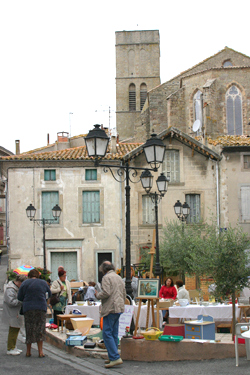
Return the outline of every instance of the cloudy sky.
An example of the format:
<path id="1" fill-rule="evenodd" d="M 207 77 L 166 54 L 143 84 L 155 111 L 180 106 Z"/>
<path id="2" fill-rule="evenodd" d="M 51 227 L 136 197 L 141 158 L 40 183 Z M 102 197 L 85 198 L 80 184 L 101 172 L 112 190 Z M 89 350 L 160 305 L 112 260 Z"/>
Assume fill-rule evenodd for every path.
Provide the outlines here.
<path id="1" fill-rule="evenodd" d="M 96 123 L 103 123 L 106 127 L 115 128 L 115 31 L 130 30 L 149 30 L 158 29 L 160 33 L 161 65 L 161 82 L 164 82 L 227 46 L 250 56 L 248 4 L 248 0 L 228 1 L 166 0 L 128 0 L 124 1 L 102 0 L 89 1 L 85 0 L 0 0 L 0 122 L 1 130 L 0 145 L 15 153 L 15 140 L 19 139 L 22 152 L 46 145 L 48 132 L 51 144 L 56 140 L 57 132 L 68 131 L 72 136 L 85 133 Z"/>

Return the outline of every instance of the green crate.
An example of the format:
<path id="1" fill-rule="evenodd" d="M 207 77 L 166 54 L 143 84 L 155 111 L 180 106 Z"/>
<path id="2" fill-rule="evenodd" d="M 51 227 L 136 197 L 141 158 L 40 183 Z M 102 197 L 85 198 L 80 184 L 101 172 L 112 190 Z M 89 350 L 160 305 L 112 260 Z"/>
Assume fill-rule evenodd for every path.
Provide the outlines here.
<path id="1" fill-rule="evenodd" d="M 183 336 L 166 335 L 165 335 L 163 335 L 158 338 L 161 341 L 179 342 L 179 341 L 183 340 Z"/>

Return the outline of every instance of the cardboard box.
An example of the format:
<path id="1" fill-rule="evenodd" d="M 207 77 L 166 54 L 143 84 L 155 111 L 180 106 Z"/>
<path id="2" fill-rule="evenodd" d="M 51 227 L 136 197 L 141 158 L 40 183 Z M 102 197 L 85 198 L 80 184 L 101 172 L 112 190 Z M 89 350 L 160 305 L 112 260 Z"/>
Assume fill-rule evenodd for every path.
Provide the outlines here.
<path id="1" fill-rule="evenodd" d="M 69 336 L 66 340 L 65 342 L 66 346 L 82 346 L 87 339 L 87 336 Z"/>
<path id="2" fill-rule="evenodd" d="M 174 300 L 172 299 L 168 299 L 170 300 L 163 301 L 159 301 L 159 308 L 161 309 L 165 308 L 169 308 L 169 307 L 173 306 Z"/>

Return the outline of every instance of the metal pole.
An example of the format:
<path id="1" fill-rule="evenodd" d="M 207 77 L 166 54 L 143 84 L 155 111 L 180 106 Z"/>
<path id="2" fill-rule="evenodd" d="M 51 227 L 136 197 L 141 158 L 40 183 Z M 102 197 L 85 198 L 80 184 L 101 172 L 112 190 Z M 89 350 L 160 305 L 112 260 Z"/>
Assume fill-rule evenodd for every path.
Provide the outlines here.
<path id="1" fill-rule="evenodd" d="M 129 185 L 129 172 L 128 163 L 127 161 L 125 170 L 126 176 L 126 184 L 125 188 L 126 196 L 126 250 L 125 248 L 126 254 L 126 279 L 125 283 L 126 289 L 126 293 L 132 297 L 133 299 L 133 293 L 131 285 L 131 249 L 130 228 L 130 189 L 131 189 Z"/>
<path id="2" fill-rule="evenodd" d="M 47 273 L 46 264 L 46 255 L 45 240 L 45 220 L 43 217 L 42 221 L 43 227 L 43 248 L 44 264 L 44 271 L 43 269 L 44 276 L 44 278 Z"/>
<path id="3" fill-rule="evenodd" d="M 156 225 L 155 223 L 156 233 L 156 256 L 155 271 L 155 275 L 160 278 L 161 268 L 160 269 L 159 252 L 159 243 L 158 226 L 158 196 L 156 192 L 154 194 L 155 212 L 155 219 Z"/>

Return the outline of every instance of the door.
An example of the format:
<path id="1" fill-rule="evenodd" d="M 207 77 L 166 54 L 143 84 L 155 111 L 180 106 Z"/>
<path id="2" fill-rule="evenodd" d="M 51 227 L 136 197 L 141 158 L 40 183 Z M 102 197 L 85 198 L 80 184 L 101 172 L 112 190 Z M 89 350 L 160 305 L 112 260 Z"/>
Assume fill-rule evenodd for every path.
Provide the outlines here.
<path id="1" fill-rule="evenodd" d="M 67 279 L 68 281 L 73 280 L 71 279 L 77 280 L 78 276 L 77 275 L 77 252 L 75 251 L 70 252 L 64 251 L 66 252 L 51 252 L 51 272 L 52 270 L 51 279 L 55 281 L 58 277 L 58 267 L 62 265 L 67 272 Z"/>
<path id="2" fill-rule="evenodd" d="M 101 252 L 103 253 L 99 253 L 97 254 L 98 262 L 98 282 L 100 282 L 100 284 L 103 276 L 103 275 L 99 270 L 99 266 L 101 265 L 103 261 L 108 261 L 112 262 L 112 252 Z"/>

